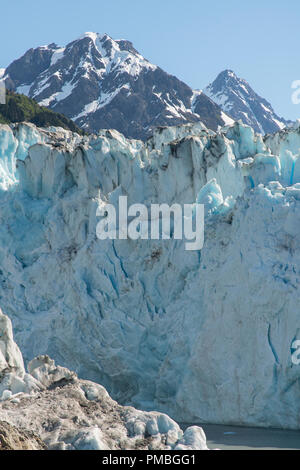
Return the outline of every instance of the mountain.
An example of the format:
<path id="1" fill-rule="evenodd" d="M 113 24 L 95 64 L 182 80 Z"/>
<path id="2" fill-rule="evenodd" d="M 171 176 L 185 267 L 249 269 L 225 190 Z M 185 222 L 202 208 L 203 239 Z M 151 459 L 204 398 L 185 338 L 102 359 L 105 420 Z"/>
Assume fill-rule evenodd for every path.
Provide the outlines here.
<path id="1" fill-rule="evenodd" d="M 225 70 L 219 74 L 215 80 L 204 89 L 205 94 L 211 98 L 216 103 L 235 120 L 241 119 L 243 123 L 251 126 L 256 132 L 265 133 L 273 133 L 287 126 L 290 122 L 276 115 L 270 103 L 266 100 L 258 95 L 250 86 L 246 80 L 240 78 L 231 70 Z"/>
<path id="2" fill-rule="evenodd" d="M 24 121 L 32 123 L 39 127 L 47 127 L 51 126 L 64 128 L 83 135 L 83 131 L 76 126 L 72 121 L 61 114 L 53 111 L 45 107 L 39 106 L 36 101 L 25 96 L 10 91 L 6 91 L 6 104 L 0 104 L 0 124 L 6 124 L 15 123 Z"/>
<path id="3" fill-rule="evenodd" d="M 86 131 L 95 132 L 102 128 L 115 128 L 127 137 L 145 139 L 152 134 L 154 127 L 173 125 L 201 120 L 208 127 L 214 130 L 227 123 L 233 122 L 213 101 L 200 91 L 194 91 L 184 83 L 151 63 L 138 53 L 130 41 L 124 40 L 114 40 L 106 34 L 86 33 L 83 36 L 63 47 L 52 44 L 28 50 L 24 55 L 7 67 L 4 73 L 6 84 L 9 88 L 35 99 L 40 105 L 49 107 L 55 111 L 66 115 Z"/>

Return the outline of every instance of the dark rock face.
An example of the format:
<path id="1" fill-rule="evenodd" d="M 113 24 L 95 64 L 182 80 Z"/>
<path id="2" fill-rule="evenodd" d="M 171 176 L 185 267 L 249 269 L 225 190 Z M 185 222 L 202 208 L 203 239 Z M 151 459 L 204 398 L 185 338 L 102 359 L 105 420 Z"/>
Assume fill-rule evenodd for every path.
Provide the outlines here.
<path id="1" fill-rule="evenodd" d="M 273 133 L 283 128 L 290 122 L 276 115 L 270 103 L 256 93 L 245 80 L 238 78 L 232 70 L 225 70 L 219 74 L 215 81 L 206 88 L 204 92 L 235 120 L 241 119 L 242 122 L 253 127 L 256 132 L 265 133 Z"/>
<path id="2" fill-rule="evenodd" d="M 57 47 L 55 44 L 51 44 L 46 48 L 40 47 L 36 49 L 31 49 L 26 52 L 21 58 L 13 62 L 9 66 L 6 70 L 6 74 L 11 78 L 11 86 L 17 87 L 23 84 L 28 84 L 33 82 L 37 76 L 50 66 L 51 58 L 53 53 Z"/>
<path id="3" fill-rule="evenodd" d="M 217 126 L 224 126 L 223 118 L 220 112 L 220 107 L 212 100 L 203 93 L 197 96 L 194 102 L 194 111 L 196 114 L 203 113 L 206 117 L 206 124 L 208 128 L 215 130 L 217 129 Z"/>
<path id="4" fill-rule="evenodd" d="M 77 123 L 84 128 L 87 121 L 89 129 L 97 130 L 101 128 L 115 128 L 130 137 L 146 139 L 151 133 L 154 127 L 165 125 L 174 125 L 186 122 L 196 122 L 201 118 L 190 111 L 190 106 L 192 95 L 192 90 L 186 85 L 174 77 L 165 73 L 160 68 L 154 70 L 142 71 L 136 79 L 128 74 L 122 77 L 129 86 L 129 90 L 123 87 L 116 96 L 104 107 L 87 116 L 80 117 Z M 118 75 L 105 78 L 101 89 L 108 93 L 114 93 L 115 83 L 118 83 Z M 206 115 L 202 113 L 201 120 L 206 124 Z M 177 107 L 182 107 L 183 111 L 176 112 Z M 214 127 L 217 127 L 216 122 L 214 122 Z"/>
<path id="5" fill-rule="evenodd" d="M 60 48 L 54 44 L 30 50 L 22 57 L 11 64 L 5 72 L 7 86 L 34 99 L 39 103 L 67 116 L 86 131 L 95 132 L 102 128 L 115 128 L 127 137 L 145 139 L 151 135 L 154 127 L 201 121 L 210 128 L 216 130 L 219 125 L 224 125 L 224 115 L 218 106 L 202 94 L 195 94 L 189 86 L 146 60 L 136 51 L 131 42 L 124 40 L 114 41 L 110 36 L 93 33 L 87 33 L 82 37 L 70 43 L 64 48 Z"/>

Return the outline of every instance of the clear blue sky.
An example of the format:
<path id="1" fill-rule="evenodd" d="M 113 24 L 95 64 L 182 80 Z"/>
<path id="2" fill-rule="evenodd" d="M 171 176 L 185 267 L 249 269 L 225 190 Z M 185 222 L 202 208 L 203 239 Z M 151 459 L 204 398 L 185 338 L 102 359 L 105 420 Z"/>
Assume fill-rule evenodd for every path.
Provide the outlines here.
<path id="1" fill-rule="evenodd" d="M 245 78 L 256 91 L 270 101 L 278 114 L 293 119 L 300 117 L 300 105 L 293 105 L 291 99 L 291 83 L 295 80 L 300 80 L 299 46 L 300 42 L 300 0 L 205 0 L 52 0 L 45 2 L 34 0 L 14 0 L 1 5 L 1 20 L 0 36 L 1 44 L 0 67 L 4 67 L 28 49 L 53 42 L 63 45 L 76 38 L 86 31 L 105 32 L 115 39 L 124 38 L 131 40 L 136 48 L 149 60 L 181 79 L 194 88 L 204 88 L 221 71 L 226 68 L 233 69 L 240 77 Z"/>

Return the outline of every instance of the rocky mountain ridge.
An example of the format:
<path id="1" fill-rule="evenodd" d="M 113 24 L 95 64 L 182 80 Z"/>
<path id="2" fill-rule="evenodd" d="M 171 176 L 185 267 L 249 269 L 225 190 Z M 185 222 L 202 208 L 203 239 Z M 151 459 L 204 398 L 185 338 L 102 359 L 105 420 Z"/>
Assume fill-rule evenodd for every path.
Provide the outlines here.
<path id="1" fill-rule="evenodd" d="M 222 110 L 230 115 L 235 121 L 240 120 L 245 124 L 250 126 L 257 132 L 264 134 L 277 132 L 292 123 L 286 120 L 275 113 L 270 103 L 255 92 L 246 80 L 240 78 L 231 70 L 225 70 L 219 74 L 215 80 L 204 89 L 204 93 L 220 106 Z"/>
<path id="2" fill-rule="evenodd" d="M 49 107 L 55 111 L 66 115 L 85 131 L 96 132 L 103 128 L 113 128 L 123 133 L 126 137 L 144 139 L 151 136 L 155 127 L 173 125 L 201 120 L 206 126 L 215 130 L 220 126 L 234 121 L 201 91 L 194 91 L 186 84 L 152 64 L 136 51 L 131 42 L 124 40 L 114 40 L 106 34 L 102 35 L 90 32 L 63 47 L 52 44 L 29 50 L 20 58 L 16 60 L 5 69 L 4 76 L 7 87 L 35 99 L 40 105 Z"/>

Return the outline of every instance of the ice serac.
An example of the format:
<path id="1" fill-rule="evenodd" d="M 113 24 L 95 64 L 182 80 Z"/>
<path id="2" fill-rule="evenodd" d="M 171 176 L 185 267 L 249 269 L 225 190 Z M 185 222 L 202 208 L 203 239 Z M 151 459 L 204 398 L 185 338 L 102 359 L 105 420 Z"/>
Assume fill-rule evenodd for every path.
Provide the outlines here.
<path id="1" fill-rule="evenodd" d="M 8 371 L 13 370 L 18 374 L 22 374 L 25 372 L 24 367 L 22 355 L 19 349 L 13 340 L 12 327 L 10 319 L 3 315 L 0 309 L 0 374 L 7 370 Z"/>
<path id="2" fill-rule="evenodd" d="M 31 126 L 24 125 L 14 128 L 1 127 L 1 162 L 13 162 L 17 157 L 16 148 L 28 149 L 18 161 L 10 185 L 4 185 L 0 195 L 0 284 L 1 306 L 12 320 L 17 340 L 27 364 L 36 355 L 47 354 L 63 366 L 75 371 L 81 377 L 103 384 L 116 400 L 146 409 L 156 409 L 167 412 L 181 422 L 202 422 L 270 426 L 300 429 L 299 381 L 300 367 L 292 363 L 293 344 L 300 336 L 299 301 L 300 223 L 300 125 L 266 137 L 254 133 L 252 129 L 240 123 L 222 128 L 216 133 L 197 123 L 157 130 L 147 142 L 128 140 L 116 131 L 102 131 L 97 135 L 83 138 L 57 129 L 39 131 Z M 193 203 L 197 201 L 206 204 L 205 243 L 201 252 L 185 251 L 185 241 L 175 240 L 98 240 L 96 236 L 96 209 L 107 202 L 117 203 L 119 195 L 128 195 L 128 203 Z M 28 134 L 39 136 L 28 146 Z M 15 146 L 6 146 L 9 139 Z"/>
<path id="3" fill-rule="evenodd" d="M 11 322 L 9 318 L 3 314 L 0 309 L 0 401 L 8 399 L 13 395 L 15 395 L 21 392 L 28 392 L 42 388 L 36 381 L 35 379 L 25 372 L 22 354 L 18 347 L 14 342 Z"/>

